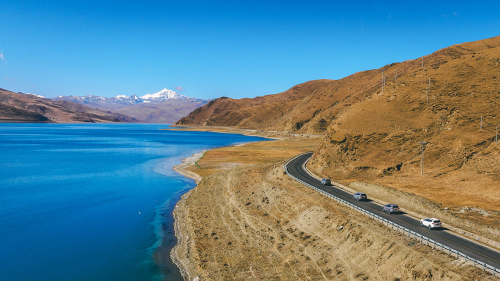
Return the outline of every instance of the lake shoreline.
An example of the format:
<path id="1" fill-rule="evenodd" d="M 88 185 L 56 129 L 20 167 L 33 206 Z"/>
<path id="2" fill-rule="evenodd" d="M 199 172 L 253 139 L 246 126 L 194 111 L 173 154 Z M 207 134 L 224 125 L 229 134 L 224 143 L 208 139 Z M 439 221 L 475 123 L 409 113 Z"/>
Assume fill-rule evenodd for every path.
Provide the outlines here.
<path id="1" fill-rule="evenodd" d="M 188 167 L 195 165 L 198 160 L 202 158 L 204 154 L 207 150 L 202 151 L 191 156 L 183 159 L 182 158 L 182 163 L 175 166 L 172 169 L 181 175 L 194 180 L 196 185 L 191 189 L 182 195 L 179 201 L 175 205 L 172 214 L 174 221 L 174 234 L 177 240 L 176 244 L 170 251 L 170 253 L 163 253 L 162 257 L 163 256 L 169 256 L 171 260 L 178 268 L 181 274 L 184 279 L 190 280 L 190 276 L 186 266 L 182 262 L 177 254 L 177 250 L 184 241 L 184 237 L 180 226 L 181 222 L 178 218 L 179 216 L 178 212 L 178 208 L 189 196 L 193 190 L 197 187 L 199 183 L 202 179 L 202 177 L 186 169 Z"/>

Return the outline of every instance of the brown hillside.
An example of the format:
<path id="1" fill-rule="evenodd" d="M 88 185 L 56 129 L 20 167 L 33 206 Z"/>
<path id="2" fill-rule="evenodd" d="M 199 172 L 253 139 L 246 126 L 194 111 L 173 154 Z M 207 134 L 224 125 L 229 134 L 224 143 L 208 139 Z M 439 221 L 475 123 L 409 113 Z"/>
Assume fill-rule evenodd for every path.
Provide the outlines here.
<path id="1" fill-rule="evenodd" d="M 49 122 L 62 123 L 85 122 L 136 122 L 137 120 L 122 114 L 107 112 L 91 108 L 75 103 L 63 101 L 54 101 L 49 99 L 37 97 L 33 95 L 10 92 L 0 88 L 0 122 Z"/>
<path id="2" fill-rule="evenodd" d="M 500 211 L 499 196 L 500 170 L 498 166 L 500 159 L 499 146 L 495 142 L 495 131 L 500 119 L 496 106 L 499 102 L 500 80 L 500 36 L 490 39 L 457 45 L 438 51 L 424 58 L 424 70 L 420 59 L 383 67 L 384 71 L 391 79 L 387 79 L 385 90 L 378 89 L 363 99 L 340 110 L 328 127 L 325 136 L 309 165 L 318 173 L 350 181 L 360 181 L 378 183 L 427 198 L 441 205 L 460 211 L 457 215 L 499 227 L 500 220 L 496 212 Z M 419 141 L 429 142 L 425 151 L 425 174 L 420 176 L 421 147 Z M 480 211 L 469 212 L 465 206 L 473 206 L 477 209 L 487 209 L 492 211 L 486 215 Z M 394 81 L 396 67 L 401 75 Z M 481 116 L 483 116 L 483 127 L 481 130 Z"/>
<path id="3" fill-rule="evenodd" d="M 380 94 L 382 90 L 382 70 L 386 76 L 385 95 L 391 94 L 388 99 L 394 99 L 391 89 L 397 88 L 399 95 L 411 92 L 416 94 L 408 97 L 418 104 L 425 102 L 425 94 L 428 87 L 428 79 L 431 78 L 430 103 L 435 102 L 438 97 L 449 92 L 478 92 L 494 88 L 498 83 L 498 57 L 497 52 L 499 37 L 452 46 L 436 52 L 424 58 L 424 69 L 422 70 L 421 58 L 400 63 L 394 63 L 379 69 L 360 72 L 339 80 L 316 80 L 297 85 L 282 93 L 248 99 L 219 98 L 196 110 L 175 124 L 184 125 L 232 126 L 251 129 L 284 130 L 305 133 L 315 133 L 324 132 L 331 122 L 352 105 L 363 102 Z M 414 104 L 409 110 L 397 110 L 406 114 L 400 118 L 411 117 L 418 113 Z M 386 120 L 384 125 L 391 125 L 390 121 Z M 485 51 L 483 56 L 476 52 Z M 392 102 L 391 106 L 401 106 Z M 391 108 L 384 105 L 386 111 Z M 394 81 L 397 72 L 397 81 Z M 368 117 L 367 112 L 363 117 Z M 465 105 L 467 99 L 463 99 Z"/>
<path id="4" fill-rule="evenodd" d="M 429 199 L 442 208 L 448 206 L 455 215 L 499 227 L 500 201 L 500 151 L 495 142 L 495 129 L 500 123 L 499 110 L 496 106 L 500 103 L 500 36 L 488 39 L 451 46 L 424 57 L 422 66 L 421 58 L 384 66 L 379 69 L 360 72 L 339 80 L 323 80 L 307 82 L 298 86 L 307 86 L 308 91 L 300 92 L 290 90 L 280 94 L 244 100 L 228 100 L 237 105 L 224 111 L 222 104 L 229 104 L 223 99 L 215 100 L 210 106 L 221 110 L 215 111 L 206 106 L 190 114 L 189 118 L 180 119 L 179 124 L 233 126 L 252 129 L 281 130 L 302 133 L 324 133 L 324 137 L 308 166 L 315 172 L 326 177 L 343 180 L 347 183 L 357 181 L 381 184 Z M 425 151 L 425 174 L 420 176 L 420 163 L 421 149 L 419 141 L 429 141 Z M 279 102 L 279 97 L 287 93 L 292 102 Z M 385 86 L 382 92 L 382 70 L 385 75 Z M 483 129 L 479 127 L 483 115 Z M 475 207 L 472 211 L 464 206 Z M 485 213 L 479 209 L 490 210 Z"/>
<path id="5" fill-rule="evenodd" d="M 333 80 L 316 80 L 297 85 L 286 91 L 278 94 L 258 97 L 254 98 L 234 99 L 223 97 L 212 101 L 200 108 L 198 108 L 185 117 L 179 120 L 175 125 L 192 125 L 215 126 L 234 126 L 254 129 L 271 127 L 277 117 L 287 115 L 290 109 L 317 90 Z"/>

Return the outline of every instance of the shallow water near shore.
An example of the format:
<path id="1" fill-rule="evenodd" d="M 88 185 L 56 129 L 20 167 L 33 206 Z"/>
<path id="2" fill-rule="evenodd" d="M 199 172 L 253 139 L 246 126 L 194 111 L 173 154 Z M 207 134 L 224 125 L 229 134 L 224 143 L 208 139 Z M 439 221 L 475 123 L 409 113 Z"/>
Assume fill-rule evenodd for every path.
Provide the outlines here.
<path id="1" fill-rule="evenodd" d="M 228 134 L 160 130 L 168 125 L 134 124 L 0 124 L 0 241 L 0 280 L 179 280 L 179 271 L 172 265 L 160 268 L 153 257 L 158 247 L 171 248 L 175 243 L 171 213 L 176 202 L 183 193 L 195 186 L 194 181 L 178 174 L 172 170 L 173 166 L 181 163 L 181 159 L 206 149 L 246 142 L 263 140 L 262 138 Z"/>

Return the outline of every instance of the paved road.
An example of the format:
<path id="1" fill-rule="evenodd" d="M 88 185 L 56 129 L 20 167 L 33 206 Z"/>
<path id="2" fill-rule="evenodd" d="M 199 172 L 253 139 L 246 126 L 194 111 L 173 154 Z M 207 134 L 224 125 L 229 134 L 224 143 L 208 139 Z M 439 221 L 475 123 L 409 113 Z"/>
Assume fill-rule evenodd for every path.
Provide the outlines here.
<path id="1" fill-rule="evenodd" d="M 353 198 L 352 194 L 345 191 L 334 186 L 325 186 L 321 185 L 320 181 L 310 175 L 304 168 L 304 163 L 312 156 L 312 152 L 304 154 L 289 162 L 287 166 L 289 173 L 301 180 L 322 190 L 330 194 L 391 221 L 427 237 L 434 240 L 473 258 L 500 269 L 500 252 L 456 235 L 450 231 L 445 229 L 438 229 L 430 230 L 420 226 L 419 221 L 405 214 L 389 214 L 382 211 L 382 205 L 376 203 L 372 201 L 358 201 Z M 389 202 L 397 204 L 399 202 Z"/>

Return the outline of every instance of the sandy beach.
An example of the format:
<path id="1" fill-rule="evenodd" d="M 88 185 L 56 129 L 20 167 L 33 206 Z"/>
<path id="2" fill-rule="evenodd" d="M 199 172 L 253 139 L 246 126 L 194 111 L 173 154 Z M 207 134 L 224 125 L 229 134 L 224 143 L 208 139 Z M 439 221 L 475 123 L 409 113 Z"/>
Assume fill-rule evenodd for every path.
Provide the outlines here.
<path id="1" fill-rule="evenodd" d="M 170 253 L 170 257 L 173 263 L 177 265 L 183 277 L 187 280 L 191 280 L 189 273 L 186 268 L 186 266 L 179 258 L 177 253 L 179 248 L 184 242 L 185 237 L 181 231 L 179 226 L 181 222 L 178 218 L 178 213 L 177 209 L 189 196 L 193 189 L 182 195 L 181 200 L 177 203 L 173 212 L 174 222 L 174 229 L 176 238 L 178 242 L 176 246 L 172 249 Z M 187 168 L 194 165 L 205 153 L 208 150 L 203 150 L 202 152 L 194 154 L 190 157 L 182 159 L 182 163 L 173 167 L 173 170 L 182 175 L 188 178 L 194 179 L 197 186 L 202 179 L 198 174 L 197 174 L 186 169 Z M 164 253 L 164 255 L 168 255 L 168 253 Z"/>
<path id="2" fill-rule="evenodd" d="M 188 178 L 194 179 L 196 184 L 197 184 L 201 181 L 202 177 L 197 174 L 193 172 L 186 169 L 186 168 L 191 166 L 195 164 L 204 154 L 207 150 L 203 150 L 202 152 L 194 154 L 190 157 L 189 157 L 182 159 L 182 163 L 173 167 L 173 170 L 182 175 Z"/>

